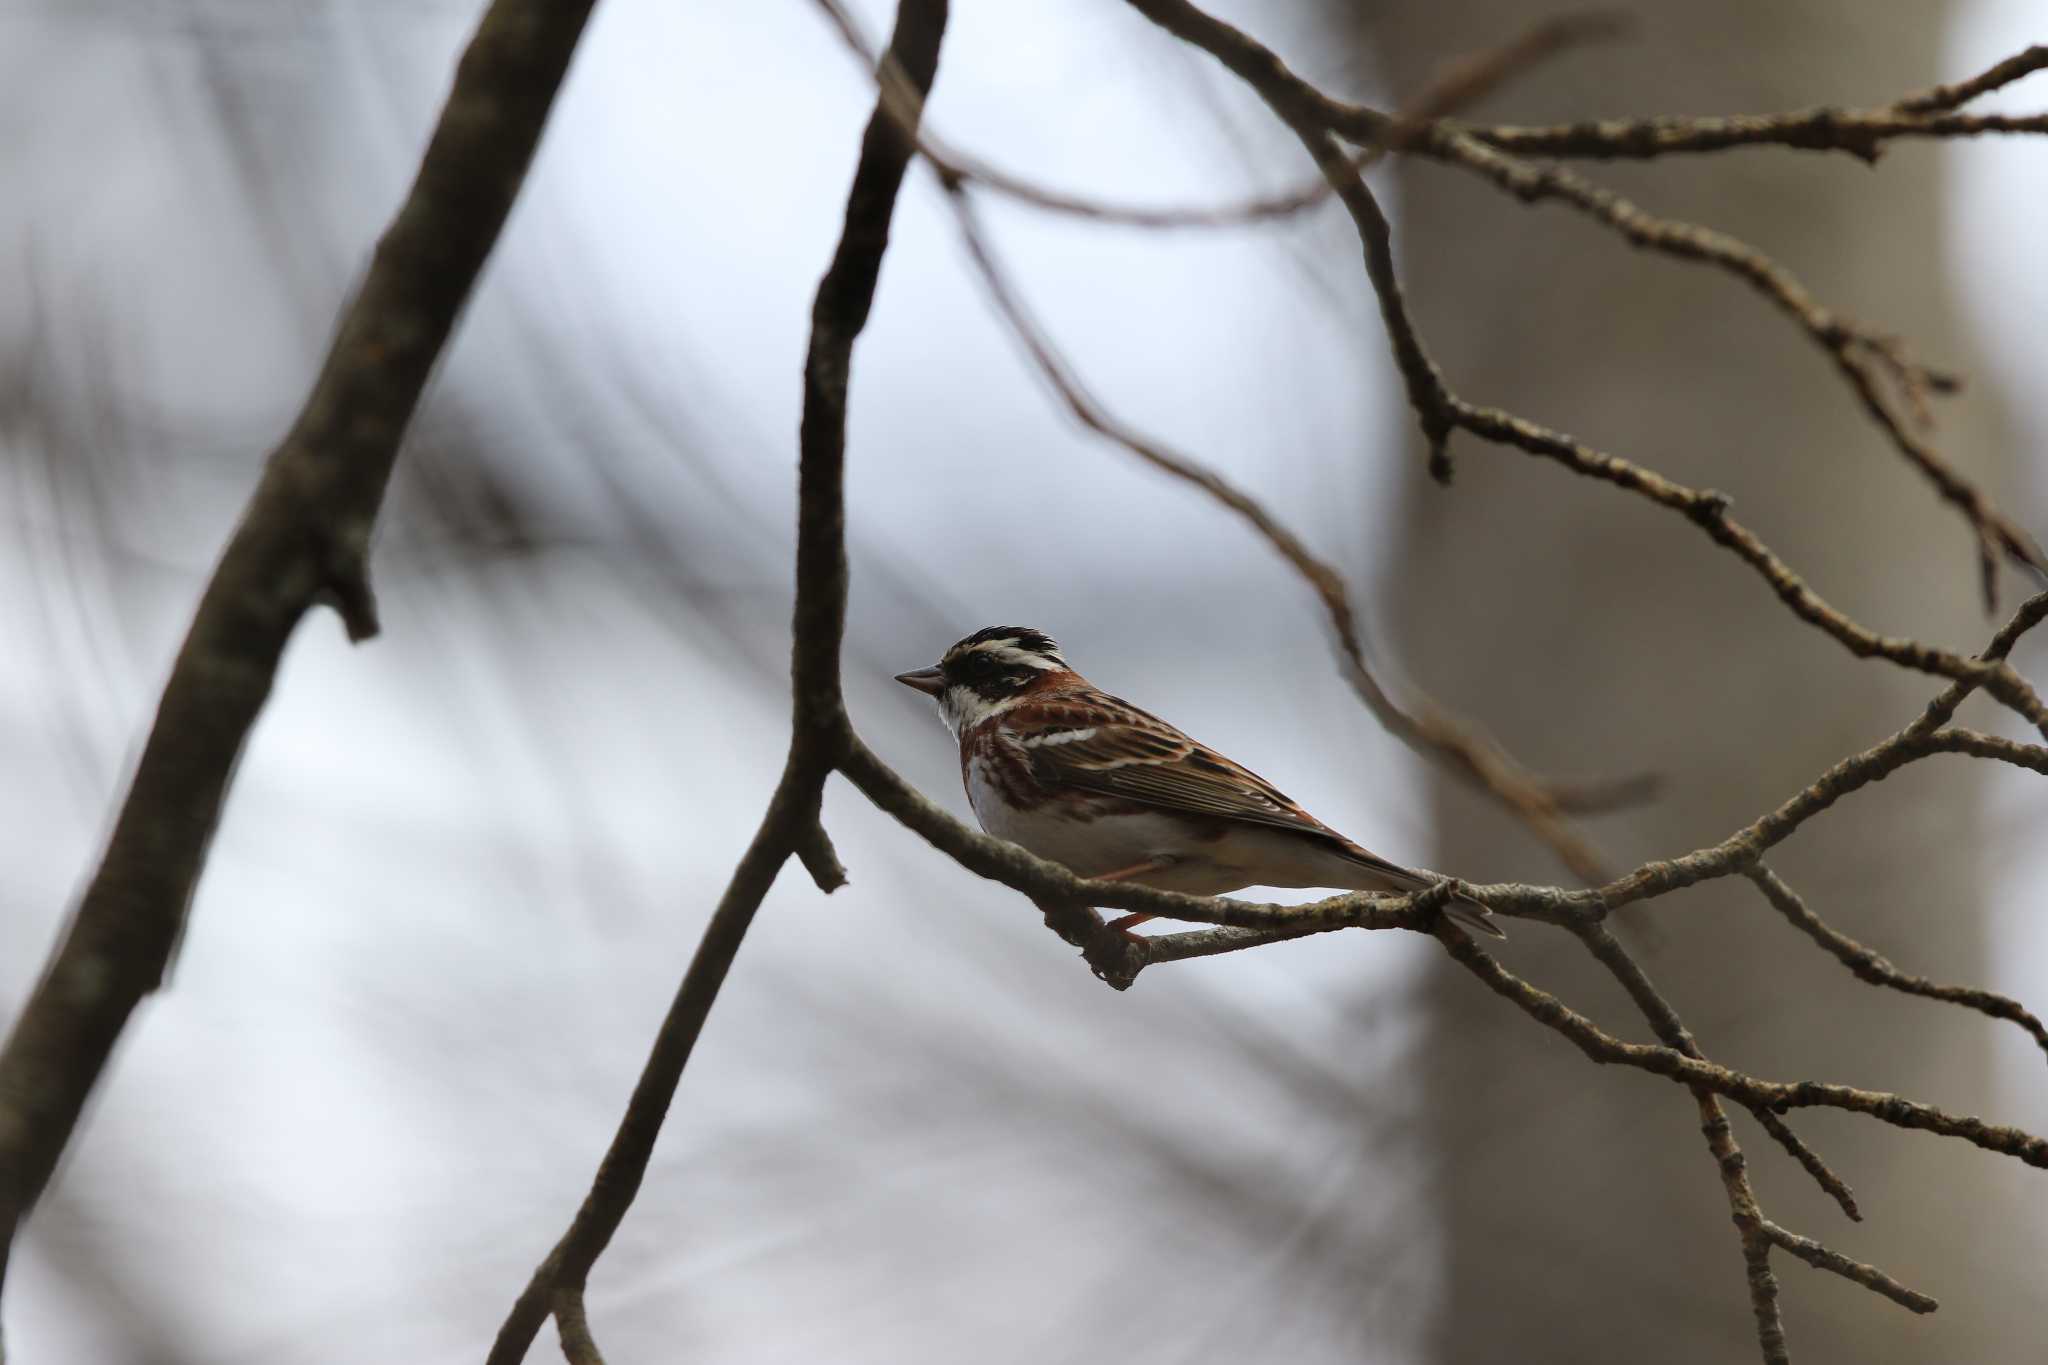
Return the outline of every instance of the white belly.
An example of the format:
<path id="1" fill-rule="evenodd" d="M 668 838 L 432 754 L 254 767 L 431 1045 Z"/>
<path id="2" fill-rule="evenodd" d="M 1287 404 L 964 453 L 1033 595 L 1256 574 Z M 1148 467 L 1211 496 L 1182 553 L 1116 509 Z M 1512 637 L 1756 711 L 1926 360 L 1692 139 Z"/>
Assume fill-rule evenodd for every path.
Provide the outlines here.
<path id="1" fill-rule="evenodd" d="M 1069 817 L 1062 803 L 1045 803 L 1029 809 L 1016 808 L 1004 799 L 981 760 L 969 765 L 966 784 L 969 799 L 980 824 L 987 833 L 1018 844 L 1041 857 L 1058 862 L 1084 877 L 1117 871 L 1173 849 L 1184 840 L 1176 838 L 1177 822 L 1157 815 L 1125 816 L 1082 820 Z"/>

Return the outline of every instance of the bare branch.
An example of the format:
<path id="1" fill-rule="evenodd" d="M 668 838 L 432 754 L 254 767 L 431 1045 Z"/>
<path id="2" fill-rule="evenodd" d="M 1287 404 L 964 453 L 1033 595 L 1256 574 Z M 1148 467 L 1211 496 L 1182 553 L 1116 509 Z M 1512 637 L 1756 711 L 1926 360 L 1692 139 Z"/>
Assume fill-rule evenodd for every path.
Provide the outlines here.
<path id="1" fill-rule="evenodd" d="M 1793 1233 L 1767 1220 L 1762 1229 L 1769 1242 L 1817 1268 L 1828 1270 L 1861 1285 L 1919 1314 L 1933 1313 L 1940 1307 L 1937 1300 L 1907 1287 L 1876 1268 L 1849 1258 L 1811 1239 Z"/>
<path id="2" fill-rule="evenodd" d="M 1542 127 L 1499 126 L 1460 128 L 1497 147 L 1517 154 L 1593 159 L 1647 159 L 1676 154 L 1711 152 L 1741 147 L 1778 146 L 1803 150 L 1847 152 L 1866 162 L 1875 162 L 1890 141 L 1915 138 L 1944 139 L 2000 134 L 2048 134 L 2048 113 L 2024 115 L 1939 113 L 1919 115 L 1888 108 L 1853 110 L 1823 108 L 1774 116 L 1672 117 L 1600 121 Z"/>
<path id="3" fill-rule="evenodd" d="M 847 875 L 822 824 L 815 820 L 794 832 L 792 850 L 820 890 L 829 894 L 847 884 Z"/>
<path id="4" fill-rule="evenodd" d="M 1439 926 L 1434 933 L 1447 952 L 1491 989 L 1544 1025 L 1567 1038 L 1594 1062 L 1627 1065 L 1749 1105 L 1766 1107 L 1782 1113 L 1792 1108 L 1826 1107 L 1864 1114 L 1891 1125 L 1955 1138 L 2048 1170 L 2048 1140 L 2013 1127 L 1990 1124 L 1975 1116 L 1957 1115 L 1892 1094 L 1810 1081 L 1770 1082 L 1690 1057 L 1671 1048 L 1627 1043 L 1608 1034 L 1562 1002 L 1511 973 L 1454 926 Z"/>
<path id="5" fill-rule="evenodd" d="M 502 1325 L 487 1359 L 489 1365 L 519 1365 L 548 1315 L 558 1307 L 565 1292 L 579 1299 L 591 1267 L 605 1250 L 637 1194 L 659 1131 L 698 1036 L 755 914 L 791 851 L 794 834 L 807 818 L 805 780 L 792 761 L 757 832 L 719 902 L 657 1034 L 649 1056 L 590 1189 L 567 1231 L 537 1268 Z"/>
<path id="6" fill-rule="evenodd" d="M 1914 640 L 1879 635 L 1828 604 L 1761 540 L 1726 514 L 1730 502 L 1723 493 L 1686 487 L 1641 466 L 1600 451 L 1533 422 L 1496 409 L 1477 407 L 1456 399 L 1459 427 L 1561 464 L 1582 475 L 1608 482 L 1680 513 L 1754 569 L 1796 616 L 1828 634 L 1860 658 L 1877 657 L 1906 668 L 1968 682 L 1987 691 L 2048 736 L 2048 709 L 2024 679 L 2002 662 L 1973 660 Z"/>
<path id="7" fill-rule="evenodd" d="M 1396 113 L 1383 136 L 1373 139 L 1394 150 L 1404 149 L 1417 132 L 1432 123 L 1483 100 L 1522 73 L 1566 51 L 1627 36 L 1637 28 L 1633 17 L 1619 10 L 1589 10 L 1552 15 L 1538 21 L 1507 43 L 1448 61 L 1432 77 L 1422 92 Z"/>
<path id="8" fill-rule="evenodd" d="M 300 620 L 317 600 L 336 601 L 351 639 L 367 639 L 377 628 L 365 562 L 371 531 L 411 414 L 516 196 L 592 4 L 588 0 L 494 0 L 467 48 L 410 192 L 379 244 L 361 288 L 341 317 L 325 363 L 292 429 L 274 453 L 198 605 L 104 853 L 64 936 L 0 1055 L 0 1238 L 10 1238 L 41 1193 L 132 1010 L 160 982 L 181 933 L 242 747 L 268 696 L 282 652 Z"/>
<path id="9" fill-rule="evenodd" d="M 547 1315 L 566 1302 L 579 1307 L 589 1269 L 605 1249 L 637 1193 L 661 1125 L 698 1036 L 762 900 L 788 857 L 798 855 L 823 890 L 844 882 L 844 874 L 818 820 L 823 782 L 850 736 L 839 678 L 848 574 L 844 542 L 844 463 L 847 398 L 853 347 L 869 316 L 900 186 L 915 149 L 913 140 L 879 102 L 867 125 L 848 198 L 841 238 L 816 295 L 804 380 L 792 659 L 792 737 L 788 761 L 763 821 L 712 916 L 660 1029 L 610 1147 L 572 1224 L 534 1273 L 500 1329 L 488 1365 L 519 1365 Z M 946 0 L 902 0 L 889 51 L 892 64 L 913 86 L 920 105 L 934 78 L 948 10 Z M 565 1346 L 575 1324 L 564 1321 Z"/>
<path id="10" fill-rule="evenodd" d="M 1571 927 L 1591 954 L 1611 972 L 1664 1044 L 1697 1060 L 1706 1061 L 1693 1036 L 1639 964 L 1602 923 L 1582 922 Z M 1772 1110 L 1752 1106 L 1750 1111 L 1764 1129 L 1798 1161 L 1853 1222 L 1862 1219 L 1850 1187 Z M 1730 1186 L 1731 1209 L 1741 1227 L 1744 1203 L 1754 1212 L 1755 1204 L 1743 1176 L 1740 1191 Z M 1721 1114 L 1717 1100 L 1703 1092 L 1696 1092 L 1702 1106 L 1702 1123 L 1712 1124 Z M 1716 1150 L 1726 1177 L 1728 1160 L 1741 1157 L 1731 1133 L 1726 1139 L 1726 1151 Z M 1709 1134 L 1710 1147 L 1715 1143 L 1714 1134 Z"/>
<path id="11" fill-rule="evenodd" d="M 2001 88 L 2048 66 L 2048 46 L 2036 44 L 2011 57 L 2001 60 L 1978 75 L 1958 83 L 1936 86 L 1900 99 L 1893 107 L 1903 112 L 1918 113 L 1952 110 L 1981 96 Z"/>
<path id="12" fill-rule="evenodd" d="M 1741 1244 L 1754 1321 L 1765 1365 L 1791 1365 L 1779 1304 L 1779 1283 L 1769 1263 L 1770 1240 L 1764 1230 L 1767 1226 L 1748 1182 L 1745 1157 L 1736 1143 L 1725 1112 L 1713 1095 L 1695 1088 L 1694 1095 L 1701 1119 L 1701 1130 L 1718 1168 Z"/>
<path id="13" fill-rule="evenodd" d="M 1128 204 L 1040 185 L 953 147 L 928 129 L 918 129 L 918 150 L 944 179 L 977 185 L 1036 209 L 1123 226 L 1150 229 L 1245 227 L 1294 215 L 1325 202 L 1333 193 L 1333 182 L 1322 174 L 1293 188 L 1225 204 L 1205 206 L 1155 206 Z M 1598 12 L 1542 19 L 1512 42 L 1452 62 L 1413 102 L 1391 118 L 1382 117 L 1381 135 L 1347 159 L 1355 171 L 1364 169 L 1442 117 L 1482 97 L 1526 68 L 1570 47 L 1614 36 L 1627 26 L 1619 17 Z M 920 104 L 877 58 L 848 11 L 836 0 L 817 1 L 850 50 L 883 86 L 885 105 L 905 126 L 915 126 Z"/>
<path id="14" fill-rule="evenodd" d="M 2029 1034 L 2044 1052 L 2048 1052 L 2048 1031 L 2039 1018 L 2010 997 L 1978 988 L 1940 984 L 1900 971 L 1886 958 L 1827 924 L 1807 906 L 1804 900 L 1768 866 L 1757 862 L 1745 874 L 1784 917 L 1851 970 L 1861 981 L 1929 999 L 1957 1004 L 1994 1018 L 2013 1022 Z"/>
<path id="15" fill-rule="evenodd" d="M 1950 112 L 1962 104 L 2048 66 L 2048 49 L 2036 44 L 1968 80 L 1904 96 L 1890 105 L 1854 110 L 1826 107 L 1764 115 L 1658 117 L 1591 121 L 1541 127 L 1444 124 L 1446 131 L 1472 135 L 1505 151 L 1523 155 L 1600 159 L 1641 159 L 1760 146 L 1777 146 L 1816 151 L 1844 151 L 1873 163 L 1888 142 L 1902 138 L 1957 138 L 1996 134 L 2048 133 L 2048 115 L 1966 115 Z M 1378 139 L 1388 116 L 1365 107 L 1339 106 L 1343 135 L 1362 143 Z"/>
<path id="16" fill-rule="evenodd" d="M 604 1360 L 589 1327 L 583 1293 L 580 1288 L 563 1288 L 555 1293 L 552 1312 L 557 1324 L 562 1351 L 569 1365 L 604 1365 Z"/>
<path id="17" fill-rule="evenodd" d="M 1394 268 L 1388 223 L 1354 163 L 1327 129 L 1319 93 L 1288 69 L 1277 55 L 1236 28 L 1181 0 L 1128 0 L 1132 7 L 1163 29 L 1209 53 L 1254 89 L 1301 141 L 1354 220 L 1396 363 L 1427 444 L 1430 473 L 1441 482 L 1449 482 L 1452 471 L 1446 441 L 1457 424 L 1452 396 L 1413 323 Z"/>
<path id="18" fill-rule="evenodd" d="M 2003 662 L 2021 638 L 2048 616 L 2048 592 L 2041 592 L 2030 598 L 1996 634 L 1979 659 L 1989 663 Z M 1929 703 L 1923 715 L 1908 728 L 1911 734 L 1925 734 L 1947 724 L 1962 704 L 1977 688 L 1977 683 L 1969 680 L 1959 680 Z"/>
<path id="19" fill-rule="evenodd" d="M 1882 377 L 1892 377 L 1915 412 L 1925 415 L 1927 393 L 1954 391 L 1956 379 L 1913 361 L 1896 338 L 1852 322 L 1823 307 L 1788 270 L 1748 244 L 1711 228 L 1650 215 L 1628 200 L 1562 167 L 1535 166 L 1508 156 L 1467 134 L 1438 130 L 1416 141 L 1423 154 L 1475 172 L 1526 203 L 1552 199 L 1569 205 L 1619 232 L 1631 244 L 1677 258 L 1713 265 L 1745 281 L 1795 321 L 1833 361 L 1867 413 L 1892 444 L 1969 520 L 1977 540 L 1987 606 L 1995 606 L 1997 559 L 2001 553 L 2038 572 L 2048 572 L 2048 561 L 2034 540 L 2002 514 L 1924 438 L 1906 427 L 1884 397 Z"/>

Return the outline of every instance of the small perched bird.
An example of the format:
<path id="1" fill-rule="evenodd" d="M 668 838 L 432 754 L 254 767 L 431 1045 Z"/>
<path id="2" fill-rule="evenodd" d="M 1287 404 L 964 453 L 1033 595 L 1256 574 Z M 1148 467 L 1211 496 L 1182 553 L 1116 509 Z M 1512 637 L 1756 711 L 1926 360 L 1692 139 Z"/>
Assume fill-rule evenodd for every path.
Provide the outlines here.
<path id="1" fill-rule="evenodd" d="M 963 782 L 982 828 L 1086 877 L 1119 880 L 1198 895 L 1214 895 L 1254 885 L 1405 892 L 1424 888 L 1438 879 L 1379 857 L 1326 826 L 1264 779 L 1150 714 L 1097 688 L 1068 666 L 1055 640 L 1037 629 L 999 625 L 978 631 L 950 647 L 936 666 L 896 675 L 896 680 L 937 699 L 942 717 L 959 742 Z M 1504 938 L 1484 906 L 1460 898 L 1445 912 L 1471 928 Z M 1152 916 L 1132 914 L 1111 926 L 1123 930 Z"/>

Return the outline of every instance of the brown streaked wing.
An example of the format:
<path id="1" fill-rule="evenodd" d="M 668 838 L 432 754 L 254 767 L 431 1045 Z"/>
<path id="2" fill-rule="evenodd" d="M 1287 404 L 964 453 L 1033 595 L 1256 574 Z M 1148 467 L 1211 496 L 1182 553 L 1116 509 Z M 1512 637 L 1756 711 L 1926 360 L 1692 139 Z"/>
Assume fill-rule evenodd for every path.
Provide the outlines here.
<path id="1" fill-rule="evenodd" d="M 1119 703 L 1124 713 L 1113 718 L 1100 712 L 1085 716 L 1047 706 L 1034 724 L 1017 724 L 1026 718 L 1013 713 L 1009 720 L 1026 744 L 1040 781 L 1065 784 L 1184 813 L 1238 819 L 1285 829 L 1337 837 L 1264 779 L 1127 703 Z M 1062 733 L 1076 734 L 1093 729 L 1089 738 L 1047 741 Z"/>

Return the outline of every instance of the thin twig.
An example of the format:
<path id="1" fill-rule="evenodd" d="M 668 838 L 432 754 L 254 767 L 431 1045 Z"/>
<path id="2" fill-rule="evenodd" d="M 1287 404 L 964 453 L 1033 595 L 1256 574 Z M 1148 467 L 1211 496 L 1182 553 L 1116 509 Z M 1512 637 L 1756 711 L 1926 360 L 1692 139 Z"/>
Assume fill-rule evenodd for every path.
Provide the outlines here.
<path id="1" fill-rule="evenodd" d="M 1583 922 L 1571 927 L 1588 951 L 1609 970 L 1665 1045 L 1696 1059 L 1706 1061 L 1693 1036 L 1668 1000 L 1658 991 L 1642 967 L 1603 923 Z M 1751 1112 L 1768 1134 L 1789 1152 L 1853 1222 L 1862 1219 L 1851 1188 L 1772 1110 L 1751 1106 Z M 1711 1123 L 1719 1113 L 1718 1101 L 1700 1091 L 1703 1123 Z M 1745 1176 L 1738 1201 L 1736 1189 L 1730 1188 L 1731 1203 L 1747 1202 L 1754 1209 L 1755 1199 L 1749 1195 Z M 1727 1151 L 1740 1156 L 1731 1133 L 1727 1139 Z M 1742 1217 L 1739 1206 L 1733 1210 L 1740 1226 Z M 1716 1151 L 1726 1168 L 1727 1155 Z"/>
<path id="2" fill-rule="evenodd" d="M 2037 594 L 2024 603 L 1996 634 L 1979 658 L 1986 663 L 2002 663 L 2020 639 L 2048 616 L 2048 590 Z M 1931 732 L 1947 724 L 1962 704 L 1978 687 L 1972 680 L 1958 680 L 1928 704 L 1923 715 L 1908 728 L 1908 732 L 1918 735 Z"/>
<path id="3" fill-rule="evenodd" d="M 2040 1019 L 2013 998 L 1979 988 L 1940 984 L 1900 971 L 1886 958 L 1824 922 L 1786 882 L 1760 861 L 1747 869 L 1745 873 L 1777 911 L 1865 982 L 1916 996 L 1960 1005 L 1994 1018 L 2016 1023 L 2048 1054 L 2048 1031 Z"/>
<path id="4" fill-rule="evenodd" d="M 413 185 L 378 246 L 362 286 L 340 318 L 328 355 L 294 426 L 275 451 L 197 607 L 103 856 L 55 953 L 0 1053 L 0 1239 L 10 1239 L 44 1188 L 132 1011 L 160 982 L 181 933 L 243 745 L 268 696 L 286 642 L 316 601 L 334 603 L 352 640 L 367 640 L 378 628 L 366 565 L 370 535 L 408 422 L 514 201 L 591 7 L 591 0 L 493 0 L 467 47 Z"/>
<path id="5" fill-rule="evenodd" d="M 1919 113 L 1953 110 L 1983 95 L 2001 88 L 2048 66 L 2048 45 L 2035 44 L 2013 56 L 2001 60 L 1977 75 L 1957 83 L 1936 86 L 1901 98 L 1892 106 L 1902 112 Z"/>
<path id="6" fill-rule="evenodd" d="M 1042 185 L 957 148 L 927 128 L 918 127 L 918 151 L 943 178 L 977 185 L 1035 209 L 1121 226 L 1155 230 L 1247 227 L 1297 215 L 1330 199 L 1333 183 L 1321 174 L 1292 188 L 1216 205 L 1172 206 L 1133 204 Z M 1415 100 L 1383 124 L 1383 137 L 1347 156 L 1353 170 L 1363 170 L 1441 118 L 1481 98 L 1523 70 L 1570 47 L 1611 37 L 1627 26 L 1615 15 L 1592 12 L 1557 16 L 1538 21 L 1516 39 L 1451 63 Z M 840 0 L 816 0 L 848 48 L 883 85 L 885 106 L 905 126 L 916 125 L 919 103 L 887 71 Z"/>
<path id="7" fill-rule="evenodd" d="M 1933 1298 L 1911 1289 L 1876 1268 L 1838 1253 L 1814 1240 L 1788 1231 L 1776 1224 L 1766 1221 L 1763 1226 L 1764 1234 L 1772 1244 L 1817 1268 L 1828 1270 L 1863 1286 L 1921 1315 L 1936 1312 L 1940 1304 Z"/>
<path id="8" fill-rule="evenodd" d="M 1672 1048 L 1629 1043 L 1607 1034 L 1585 1016 L 1509 971 L 1461 931 L 1439 927 L 1435 935 L 1451 956 L 1490 988 L 1545 1026 L 1567 1038 L 1594 1062 L 1626 1065 L 1743 1103 L 1783 1112 L 1794 1108 L 1827 1107 L 1866 1115 L 1891 1125 L 1960 1139 L 1986 1150 L 2013 1157 L 2028 1165 L 2048 1170 L 2048 1140 L 2014 1127 L 1990 1124 L 1974 1116 L 1954 1114 L 1892 1094 L 1817 1082 L 1772 1082 L 1691 1057 Z"/>
<path id="9" fill-rule="evenodd" d="M 1999 62 L 1971 79 L 1910 94 L 1888 105 L 1851 110 L 1828 106 L 1773 114 L 1721 116 L 1676 116 L 1588 121 L 1539 127 L 1442 123 L 1444 131 L 1466 133 L 1515 154 L 1593 159 L 1641 159 L 1760 146 L 1777 146 L 1816 151 L 1845 151 L 1868 162 L 1875 162 L 1888 142 L 1902 138 L 1957 138 L 1996 134 L 2048 133 L 2048 115 L 1967 115 L 1951 112 L 1964 103 L 2048 66 L 2048 48 L 2037 44 Z M 1344 106 L 1344 135 L 1364 144 L 1382 137 L 1389 116 L 1360 106 Z"/>
<path id="10" fill-rule="evenodd" d="M 1205 51 L 1246 82 L 1298 137 L 1357 225 L 1365 260 L 1400 375 L 1426 441 L 1430 472 L 1441 482 L 1448 482 L 1452 472 L 1446 441 L 1457 424 L 1451 394 L 1412 320 L 1394 267 L 1389 228 L 1380 207 L 1350 158 L 1327 129 L 1318 91 L 1290 71 L 1276 54 L 1236 28 L 1181 0 L 1128 0 L 1132 8 L 1177 37 Z"/>
<path id="11" fill-rule="evenodd" d="M 489 1365 L 518 1365 L 563 1293 L 580 1296 L 592 1265 L 605 1249 L 634 1199 L 685 1065 L 762 900 L 787 859 L 797 855 L 828 892 L 845 878 L 818 821 L 823 784 L 849 735 L 839 675 L 848 579 L 844 539 L 844 465 L 847 395 L 853 346 L 870 312 L 896 200 L 915 145 L 879 104 L 866 126 L 837 249 L 817 291 L 805 373 L 798 498 L 797 568 L 792 651 L 792 737 L 788 761 L 759 829 L 712 916 L 657 1035 L 611 1145 L 571 1225 L 533 1274 L 502 1326 L 488 1358 Z M 890 49 L 893 62 L 922 96 L 931 87 L 947 15 L 947 0 L 902 0 Z"/>
<path id="12" fill-rule="evenodd" d="M 1856 110 L 1824 108 L 1771 115 L 1657 117 L 1539 126 L 1445 124 L 1447 128 L 1471 134 L 1514 154 L 1600 160 L 1640 159 L 1773 145 L 1800 150 L 1848 153 L 1867 163 L 1875 163 L 1890 142 L 1905 139 L 1943 139 L 2048 133 L 2048 113 L 2021 115 L 1944 113 L 1917 114 L 1886 107 Z M 1370 127 L 1370 120 L 1358 119 L 1357 127 Z"/>
<path id="13" fill-rule="evenodd" d="M 1872 421 L 1895 447 L 1970 523 L 1977 541 L 1986 607 L 1996 607 L 1996 567 L 2001 553 L 2038 572 L 2048 572 L 2048 560 L 2033 539 L 1996 509 L 1982 491 L 1956 471 L 1941 452 L 1903 422 L 1884 396 L 1884 378 L 1891 377 L 1914 412 L 1925 417 L 1927 393 L 1954 391 L 1956 378 L 1913 361 L 1896 338 L 1855 323 L 1822 306 L 1787 269 L 1750 245 L 1717 230 L 1649 214 L 1625 198 L 1566 169 L 1522 162 L 1465 133 L 1437 130 L 1416 141 L 1421 154 L 1473 171 L 1525 203 L 1549 200 L 1565 203 L 1617 232 L 1633 245 L 1678 259 L 1707 263 L 1748 283 L 1791 318 L 1829 356 Z"/>
<path id="14" fill-rule="evenodd" d="M 2048 737 L 2048 708 L 2030 685 L 2003 662 L 1975 660 L 1915 640 L 1879 635 L 1827 603 L 1756 535 L 1728 516 L 1729 499 L 1718 491 L 1689 488 L 1641 466 L 1598 450 L 1533 422 L 1496 409 L 1479 407 L 1455 400 L 1458 427 L 1561 464 L 1579 474 L 1610 483 L 1684 515 L 1712 539 L 1752 567 L 1796 616 L 1831 636 L 1858 658 L 1881 658 L 1905 668 L 1968 682 L 1987 691 Z"/>
<path id="15" fill-rule="evenodd" d="M 1726 1113 L 1712 1094 L 1695 1088 L 1694 1096 L 1701 1120 L 1701 1131 L 1717 1166 L 1738 1234 L 1759 1344 L 1765 1365 L 1791 1365 L 1779 1302 L 1780 1285 L 1769 1262 L 1770 1240 L 1765 1230 L 1769 1225 L 1762 1215 L 1747 1176 L 1746 1158 L 1736 1143 Z"/>

